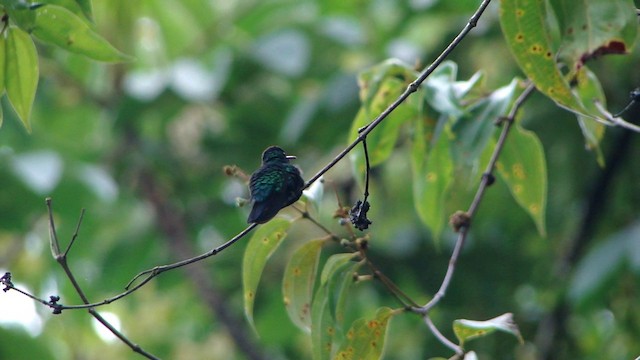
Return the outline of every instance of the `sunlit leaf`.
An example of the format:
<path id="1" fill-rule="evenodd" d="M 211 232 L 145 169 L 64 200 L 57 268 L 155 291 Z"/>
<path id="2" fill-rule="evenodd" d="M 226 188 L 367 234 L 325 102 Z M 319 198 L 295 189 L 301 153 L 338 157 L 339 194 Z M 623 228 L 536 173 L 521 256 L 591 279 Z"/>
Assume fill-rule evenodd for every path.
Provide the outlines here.
<path id="1" fill-rule="evenodd" d="M 315 239 L 307 242 L 294 252 L 285 270 L 283 281 L 283 293 L 285 306 L 288 314 L 293 323 L 301 329 L 310 332 L 311 328 L 311 304 L 321 249 L 323 244 L 326 243 L 326 239 Z"/>
<path id="2" fill-rule="evenodd" d="M 280 218 L 276 218 L 263 225 L 261 225 L 251 238 L 244 252 L 242 271 L 245 315 L 252 327 L 254 327 L 253 310 L 257 287 L 265 265 L 267 261 L 286 236 L 291 223 L 290 221 Z"/>
<path id="3" fill-rule="evenodd" d="M 453 330 L 461 345 L 462 345 L 469 340 L 488 335 L 496 331 L 501 331 L 509 333 L 513 335 L 523 344 L 523 340 L 519 330 L 513 319 L 513 314 L 507 313 L 492 319 L 484 321 L 478 321 L 462 319 L 455 320 L 453 324 Z"/>
<path id="4" fill-rule="evenodd" d="M 374 318 L 370 319 L 365 318 L 356 320 L 346 335 L 347 341 L 340 349 L 334 358 L 336 360 L 346 360 L 350 359 L 367 360 L 376 360 L 381 358 L 383 353 L 387 327 L 390 319 L 395 313 L 392 309 L 384 307 L 377 310 Z"/>
<path id="5" fill-rule="evenodd" d="M 378 116 L 403 93 L 409 83 L 415 79 L 416 73 L 406 65 L 396 60 L 389 60 L 362 73 L 359 77 L 360 95 L 362 104 L 351 127 L 349 138 L 349 143 L 358 137 L 358 130 L 372 121 Z M 375 166 L 381 163 L 390 156 L 397 139 L 401 125 L 417 117 L 421 111 L 422 101 L 419 90 L 400 105 L 371 133 L 367 137 L 370 165 Z M 356 173 L 360 175 L 364 173 L 365 166 L 363 150 L 351 151 L 350 155 Z"/>
<path id="6" fill-rule="evenodd" d="M 446 128 L 441 132 L 428 152 L 424 152 L 428 147 L 427 142 L 433 130 L 422 122 L 416 122 L 415 133 L 412 155 L 413 171 L 413 183 L 414 205 L 420 218 L 432 232 L 435 239 L 438 239 L 444 227 L 446 218 L 445 213 L 445 202 L 447 190 L 453 179 L 453 163 L 450 152 L 451 140 L 450 132 Z"/>
<path id="7" fill-rule="evenodd" d="M 5 84 L 8 97 L 13 107 L 27 130 L 30 131 L 30 114 L 37 87 L 39 74 L 37 54 L 35 46 L 30 36 L 25 32 L 16 27 L 11 26 L 6 30 L 7 34 L 5 46 L 6 56 L 6 65 Z"/>
<path id="8" fill-rule="evenodd" d="M 542 144 L 536 135 L 532 132 L 524 129 L 516 123 L 512 128 L 506 140 L 504 147 L 497 163 L 498 172 L 504 180 L 518 204 L 532 217 L 540 234 L 545 237 L 546 231 L 545 222 L 547 187 L 547 176 L 546 163 Z"/>
<path id="9" fill-rule="evenodd" d="M 457 81 L 457 64 L 451 61 L 444 61 L 427 79 L 422 86 L 426 89 L 425 96 L 430 106 L 438 112 L 452 118 L 458 118 L 465 114 L 465 107 L 462 100 L 472 94 L 479 86 L 482 80 L 483 76 L 481 72 L 476 72 L 469 80 Z"/>
<path id="10" fill-rule="evenodd" d="M 549 1 L 555 12 L 562 36 L 559 54 L 562 60 L 572 68 L 577 69 L 583 66 L 585 61 L 593 57 L 609 54 L 620 54 L 627 53 L 632 47 L 636 36 L 638 23 L 636 11 L 633 0 L 591 0 L 585 1 L 565 0 L 551 0 Z"/>
<path id="11" fill-rule="evenodd" d="M 78 16 L 66 9 L 62 7 L 54 5 L 45 5 L 35 10 L 36 14 L 35 27 L 32 34 L 40 40 L 46 43 L 57 46 L 72 52 L 86 56 L 94 60 L 108 62 L 118 62 L 131 60 L 131 58 L 113 47 L 109 42 L 92 30 L 88 24 Z"/>

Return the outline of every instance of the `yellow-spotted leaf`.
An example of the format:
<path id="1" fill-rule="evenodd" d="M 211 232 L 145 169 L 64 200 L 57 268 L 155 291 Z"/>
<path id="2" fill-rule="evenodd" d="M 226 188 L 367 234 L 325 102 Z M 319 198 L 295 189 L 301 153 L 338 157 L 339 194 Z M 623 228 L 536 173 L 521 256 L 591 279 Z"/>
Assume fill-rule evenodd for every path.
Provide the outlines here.
<path id="1" fill-rule="evenodd" d="M 548 14 L 544 0 L 514 0 L 500 2 L 500 23 L 507 43 L 520 68 L 534 83 L 537 89 L 562 107 L 591 118 L 597 117 L 597 113 L 592 115 L 572 92 L 568 82 L 561 73 L 556 62 L 547 20 Z"/>
<path id="2" fill-rule="evenodd" d="M 27 130 L 30 131 L 30 115 L 37 87 L 39 74 L 37 52 L 34 44 L 30 36 L 25 32 L 18 28 L 13 26 L 8 26 L 5 47 L 5 85 L 8 97 L 18 116 Z"/>
<path id="3" fill-rule="evenodd" d="M 485 336 L 497 331 L 501 331 L 509 333 L 513 335 L 523 344 L 523 339 L 517 326 L 513 319 L 513 314 L 507 313 L 492 319 L 484 321 L 478 321 L 462 319 L 455 320 L 453 324 L 453 329 L 455 334 L 459 341 L 460 345 L 464 345 L 465 342 L 472 339 Z"/>
<path id="4" fill-rule="evenodd" d="M 546 233 L 545 218 L 547 187 L 547 177 L 546 164 L 542 144 L 536 135 L 532 132 L 524 129 L 515 123 L 506 140 L 504 147 L 497 164 L 498 173 L 504 180 L 518 204 L 531 216 L 535 223 L 539 232 L 543 237 Z"/>
<path id="5" fill-rule="evenodd" d="M 283 295 L 286 308 L 288 314 L 293 323 L 301 329 L 307 332 L 311 332 L 311 305 L 315 281 L 317 273 L 319 258 L 323 244 L 327 243 L 325 239 L 310 240 L 294 252 L 285 270 L 283 281 Z"/>
<path id="6" fill-rule="evenodd" d="M 335 355 L 334 360 L 349 360 L 353 359 L 362 360 L 377 360 L 381 358 L 384 348 L 386 333 L 389 321 L 395 313 L 392 309 L 385 307 L 378 309 L 374 317 L 370 319 L 365 318 L 356 320 L 352 325 L 346 336 L 346 342 Z"/>
<path id="7" fill-rule="evenodd" d="M 261 225 L 251 238 L 248 243 L 244 254 L 242 271 L 245 314 L 251 326 L 255 328 L 253 317 L 253 308 L 256 295 L 256 291 L 266 262 L 281 243 L 286 236 L 291 223 L 290 221 L 280 218 L 276 218 L 263 225 Z"/>
<path id="8" fill-rule="evenodd" d="M 35 9 L 36 14 L 35 25 L 32 34 L 38 39 L 46 43 L 60 47 L 68 51 L 80 54 L 88 57 L 94 60 L 108 62 L 118 62 L 131 60 L 132 58 L 113 47 L 108 41 L 92 30 L 90 26 L 82 19 L 78 16 L 65 8 L 55 5 L 46 5 Z"/>
<path id="9" fill-rule="evenodd" d="M 419 121 L 415 127 L 415 134 L 412 153 L 413 173 L 413 183 L 414 205 L 420 218 L 433 234 L 435 239 L 438 239 L 444 227 L 446 219 L 445 210 L 445 202 L 447 191 L 453 179 L 453 162 L 450 151 L 451 141 L 448 128 L 443 129 L 428 152 L 428 143 L 433 131 L 429 124 Z"/>

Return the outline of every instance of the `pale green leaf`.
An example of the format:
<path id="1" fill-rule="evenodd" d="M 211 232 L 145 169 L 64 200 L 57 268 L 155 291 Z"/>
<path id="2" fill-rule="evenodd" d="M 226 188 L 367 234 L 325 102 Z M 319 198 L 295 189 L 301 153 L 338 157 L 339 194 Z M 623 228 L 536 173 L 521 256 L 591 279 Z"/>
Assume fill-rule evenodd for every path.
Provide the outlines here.
<path id="1" fill-rule="evenodd" d="M 458 118 L 464 115 L 466 111 L 463 101 L 477 91 L 482 81 L 483 77 L 482 72 L 476 72 L 469 80 L 457 81 L 457 64 L 451 61 L 445 61 L 431 74 L 423 84 L 425 91 L 425 97 L 431 107 L 447 117 L 454 118 Z"/>
<path id="2" fill-rule="evenodd" d="M 280 218 L 276 218 L 263 225 L 261 225 L 251 238 L 245 250 L 242 269 L 244 304 L 245 314 L 250 324 L 254 329 L 253 310 L 257 288 L 265 265 L 267 261 L 286 236 L 291 223 L 290 221 Z"/>
<path id="3" fill-rule="evenodd" d="M 485 336 L 497 331 L 507 332 L 513 335 L 523 344 L 523 340 L 519 330 L 513 319 L 513 314 L 507 313 L 495 318 L 484 321 L 478 321 L 462 319 L 455 320 L 453 324 L 453 329 L 455 334 L 458 339 L 461 346 L 467 341 L 476 338 Z"/>
<path id="4" fill-rule="evenodd" d="M 5 45 L 6 57 L 6 65 L 5 84 L 8 97 L 13 107 L 27 130 L 31 131 L 30 122 L 30 115 L 37 87 L 39 74 L 37 52 L 34 44 L 30 36 L 25 32 L 16 27 L 10 26 L 7 30 L 7 36 Z"/>
<path id="5" fill-rule="evenodd" d="M 97 61 L 112 62 L 128 61 L 132 59 L 112 46 L 108 41 L 92 30 L 90 26 L 78 16 L 66 9 L 62 7 L 54 5 L 45 5 L 35 10 L 36 14 L 35 27 L 32 33 L 38 39 L 46 43 L 60 47 L 69 51 L 83 55 Z"/>
<path id="6" fill-rule="evenodd" d="M 317 273 L 319 258 L 322 246 L 326 243 L 326 239 L 315 239 L 307 242 L 294 252 L 286 267 L 283 279 L 283 293 L 284 301 L 288 315 L 294 324 L 304 331 L 310 332 L 311 328 L 311 305 L 315 281 Z"/>
<path id="7" fill-rule="evenodd" d="M 545 220 L 547 189 L 547 174 L 546 163 L 542 144 L 536 135 L 532 132 L 524 129 L 516 123 L 512 128 L 506 140 L 504 147 L 497 163 L 498 172 L 509 188 L 516 201 L 533 219 L 539 232 L 543 237 L 546 233 Z"/>
<path id="8" fill-rule="evenodd" d="M 333 360 L 348 360 L 352 359 L 365 360 L 376 360 L 381 358 L 384 348 L 387 329 L 389 321 L 395 313 L 391 308 L 384 307 L 377 310 L 375 316 L 371 319 L 364 318 L 356 320 L 352 325 L 346 336 L 347 341 L 340 349 Z"/>

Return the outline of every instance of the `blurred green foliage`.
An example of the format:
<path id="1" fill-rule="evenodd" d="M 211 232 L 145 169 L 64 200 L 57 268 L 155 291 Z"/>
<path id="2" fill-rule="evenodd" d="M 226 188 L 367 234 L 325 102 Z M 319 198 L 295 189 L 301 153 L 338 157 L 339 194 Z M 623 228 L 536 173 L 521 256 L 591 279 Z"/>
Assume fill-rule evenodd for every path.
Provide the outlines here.
<path id="1" fill-rule="evenodd" d="M 427 65 L 466 23 L 479 1 L 293 1 L 113 0 L 90 3 L 86 1 L 42 1 L 64 7 L 76 4 L 75 16 L 89 17 L 89 27 L 135 61 L 117 64 L 103 64 L 36 39 L 40 75 L 28 134 L 5 96 L 2 101 L 4 119 L 0 133 L 0 270 L 11 271 L 15 283 L 42 298 L 57 294 L 65 305 L 81 302 L 49 251 L 45 195 L 53 198 L 55 220 L 63 245 L 71 238 L 82 207 L 88 209 L 69 263 L 91 301 L 98 301 L 122 291 L 125 284 L 139 271 L 183 258 L 149 192 L 149 176 L 175 217 L 183 223 L 193 252 L 203 253 L 244 229 L 247 209 L 236 207 L 237 198 L 248 196 L 244 181 L 223 175 L 222 166 L 235 163 L 248 174 L 258 166 L 262 149 L 277 143 L 296 156 L 307 178 L 324 165 L 345 145 L 360 105 L 357 74 L 393 56 L 409 64 Z M 510 335 L 499 334 L 465 344 L 482 358 L 536 359 L 550 342 L 556 358 L 613 359 L 637 357 L 640 310 L 636 300 L 639 269 L 640 169 L 634 160 L 640 156 L 638 134 L 609 128 L 601 143 L 605 167 L 598 166 L 597 153 L 585 150 L 585 141 L 575 117 L 538 93 L 524 106 L 519 123 L 539 136 L 545 152 L 548 180 L 546 236 L 542 238 L 530 216 L 522 210 L 503 181 L 495 182 L 481 205 L 448 295 L 430 316 L 448 339 L 454 339 L 454 319 L 484 320 L 512 311 L 526 344 L 520 347 Z M 423 304 L 436 292 L 446 269 L 455 234 L 444 228 L 438 244 L 416 210 L 412 193 L 411 128 L 401 127 L 388 158 L 374 169 L 371 180 L 370 255 L 382 271 L 416 301 Z M 98 310 L 117 315 L 124 334 L 150 352 L 166 359 L 240 359 L 248 357 L 207 298 L 204 288 L 182 269 L 164 274 L 132 295 Z M 267 358 L 311 358 L 311 338 L 289 321 L 281 293 L 283 274 L 291 254 L 305 242 L 325 235 L 309 222 L 296 221 L 261 275 L 253 312 L 258 338 L 244 318 L 241 267 L 246 240 L 201 263 L 232 320 Z M 140 359 L 120 341 L 101 339 L 86 311 L 66 311 L 54 317 L 49 310 L 21 297 L 8 305 L 10 292 L 0 296 L 0 359 Z M 499 28 L 497 0 L 449 59 L 457 64 L 458 78 L 468 79 L 481 70 L 484 76 L 477 92 L 484 95 L 521 75 Z M 451 355 L 416 315 L 399 314 L 388 322 L 385 359 L 409 359 Z M 633 47 L 627 56 L 604 56 L 588 63 L 600 81 L 611 111 L 625 107 L 629 91 L 640 84 L 640 51 Z M 350 207 L 362 193 L 350 164 L 345 160 L 326 175 L 325 197 L 312 215 L 336 233 L 345 231 L 332 216 L 339 203 Z M 344 309 L 345 325 L 363 317 L 372 318 L 378 309 L 398 304 L 378 282 L 353 283 Z M 456 173 L 450 185 L 445 214 L 468 207 L 479 173 Z M 546 321 L 558 314 L 560 332 L 545 340 Z M 19 317 L 28 327 L 7 322 L 24 306 L 35 320 Z M 343 250 L 334 245 L 323 249 L 320 262 Z M 626 118 L 637 122 L 640 112 L 636 106 Z M 565 255 L 575 242 L 579 244 L 566 260 Z"/>

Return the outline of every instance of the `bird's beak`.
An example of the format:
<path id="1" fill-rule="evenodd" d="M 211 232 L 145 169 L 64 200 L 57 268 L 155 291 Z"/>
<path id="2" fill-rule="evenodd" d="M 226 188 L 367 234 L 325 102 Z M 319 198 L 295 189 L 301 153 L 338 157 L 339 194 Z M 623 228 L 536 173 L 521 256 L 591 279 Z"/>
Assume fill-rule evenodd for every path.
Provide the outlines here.
<path id="1" fill-rule="evenodd" d="M 287 155 L 286 158 L 286 159 L 293 160 L 291 159 L 296 159 L 296 156 L 291 155 Z"/>

